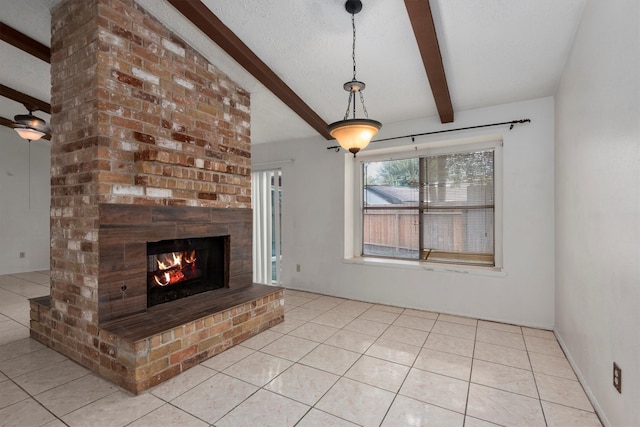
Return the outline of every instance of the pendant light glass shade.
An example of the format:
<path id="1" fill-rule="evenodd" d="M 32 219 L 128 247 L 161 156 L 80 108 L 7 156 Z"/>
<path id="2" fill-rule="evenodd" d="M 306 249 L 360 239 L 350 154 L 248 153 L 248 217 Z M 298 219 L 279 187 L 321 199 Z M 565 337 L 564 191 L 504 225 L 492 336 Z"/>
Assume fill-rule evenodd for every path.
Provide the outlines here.
<path id="1" fill-rule="evenodd" d="M 371 140 L 378 132 L 382 125 L 380 122 L 369 119 L 347 119 L 330 124 L 328 130 L 332 137 L 334 137 L 342 148 L 354 154 L 365 148 L 369 144 Z"/>

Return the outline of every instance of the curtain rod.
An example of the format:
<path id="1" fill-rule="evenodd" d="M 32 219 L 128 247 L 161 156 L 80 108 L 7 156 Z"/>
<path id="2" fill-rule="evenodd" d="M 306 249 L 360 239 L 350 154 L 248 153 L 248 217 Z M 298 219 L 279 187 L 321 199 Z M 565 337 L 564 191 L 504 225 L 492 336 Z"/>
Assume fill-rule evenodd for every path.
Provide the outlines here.
<path id="1" fill-rule="evenodd" d="M 405 138 L 411 138 L 414 142 L 415 137 L 436 134 L 481 128 L 498 126 L 510 124 L 509 130 L 513 129 L 514 125 L 518 124 L 529 123 L 532 121 L 529 119 L 520 119 L 511 121 L 495 123 L 480 125 L 451 129 L 421 133 L 387 138 L 375 140 L 371 141 L 371 143 L 387 141 Z M 337 146 L 332 146 L 326 148 L 328 149 L 336 149 L 336 153 L 341 148 L 338 144 Z"/>
<path id="2" fill-rule="evenodd" d="M 276 166 L 280 166 L 292 163 L 296 160 L 292 159 L 286 159 L 284 160 L 274 161 L 270 162 L 256 163 L 251 165 L 252 169 L 259 168 L 263 168 Z"/>

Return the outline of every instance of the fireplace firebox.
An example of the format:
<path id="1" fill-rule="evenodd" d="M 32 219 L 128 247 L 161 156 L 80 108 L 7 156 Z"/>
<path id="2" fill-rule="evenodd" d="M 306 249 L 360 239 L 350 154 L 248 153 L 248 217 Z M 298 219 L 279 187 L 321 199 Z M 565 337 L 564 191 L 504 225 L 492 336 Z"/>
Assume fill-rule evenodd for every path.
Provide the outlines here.
<path id="1" fill-rule="evenodd" d="M 229 235 L 222 236 L 165 240 L 154 242 L 147 242 L 147 307 L 153 306 L 219 288 L 228 287 L 229 279 Z"/>

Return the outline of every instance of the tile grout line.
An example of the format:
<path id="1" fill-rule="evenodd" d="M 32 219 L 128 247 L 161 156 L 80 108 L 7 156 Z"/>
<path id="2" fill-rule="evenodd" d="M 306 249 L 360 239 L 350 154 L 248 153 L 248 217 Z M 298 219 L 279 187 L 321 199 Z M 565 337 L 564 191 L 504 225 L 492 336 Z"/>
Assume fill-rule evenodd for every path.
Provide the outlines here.
<path id="1" fill-rule="evenodd" d="M 360 319 L 362 320 L 371 321 L 369 322 L 379 323 L 387 325 L 380 335 L 376 337 L 370 336 L 376 339 L 361 352 L 356 352 L 360 354 L 356 360 L 348 367 L 346 369 L 343 374 L 339 375 L 332 385 L 325 391 L 321 397 L 316 400 L 316 401 L 305 414 L 305 415 L 315 408 L 317 410 L 327 413 L 318 408 L 316 408 L 316 404 L 321 401 L 324 396 L 334 387 L 337 382 L 344 378 L 369 386 L 377 388 L 388 392 L 388 390 L 380 388 L 364 382 L 346 377 L 345 374 L 359 361 L 374 344 L 389 328 L 393 323 L 389 324 L 378 322 L 372 320 L 364 319 Z M 360 318 L 360 316 L 370 310 L 373 306 L 354 317 L 349 323 L 348 323 L 340 328 L 335 328 L 338 329 L 323 341 L 317 344 L 318 346 L 323 344 L 328 346 L 345 350 L 352 351 L 352 350 L 343 349 L 343 348 L 331 345 L 332 344 L 326 344 L 326 341 L 337 334 L 341 331 L 345 331 L 352 332 L 367 336 L 369 337 L 370 335 L 365 334 L 355 331 L 350 330 L 345 328 L 354 321 Z M 326 311 L 313 319 L 307 321 L 303 324 L 293 330 L 288 332 L 287 335 L 304 326 L 309 323 L 312 323 L 323 326 L 332 327 L 334 326 L 326 325 L 322 324 L 313 322 L 313 320 L 330 311 L 333 310 L 346 302 L 351 300 L 347 300 L 342 303 Z M 402 384 L 401 384 L 397 392 L 394 393 L 394 397 L 382 418 L 381 423 L 383 422 L 395 400 L 398 394 Z M 335 375 L 334 373 L 330 372 L 300 363 L 300 361 L 304 356 L 294 363 L 294 365 L 298 363 L 303 366 L 307 366 L 313 369 L 317 369 L 323 372 L 329 373 Z M 332 414 L 327 414 L 343 419 L 345 419 Z M 405 376 L 405 380 L 408 375 L 409 371 L 408 370 Z M 274 378 L 274 379 L 281 375 L 286 371 L 283 372 Z M 304 417 L 303 417 L 295 424 L 298 424 Z M 308 352 L 304 355 L 311 353 L 313 349 Z M 396 319 L 401 315 L 396 316 Z M 385 360 L 381 359 L 375 358 L 379 360 Z M 386 360 L 387 362 L 394 363 Z M 367 357 L 373 357 L 372 355 Z M 352 317 L 351 315 L 347 317 Z M 282 397 L 287 397 L 286 395 Z M 344 421 L 351 422 L 346 420 Z M 316 346 L 314 349 L 318 347 Z"/>
<path id="2" fill-rule="evenodd" d="M 532 376 L 534 381 L 534 384 L 536 388 L 536 392 L 538 395 L 538 403 L 540 407 L 545 425 L 548 426 L 548 422 L 547 421 L 546 416 L 543 405 L 542 406 L 542 401 L 539 388 L 538 386 L 536 377 L 533 370 L 533 365 L 531 361 L 530 355 L 526 340 L 524 338 L 524 330 L 523 333 L 523 340 L 525 347 L 527 356 L 531 369 Z"/>
<path id="3" fill-rule="evenodd" d="M 417 361 L 425 345 L 428 338 L 431 333 L 431 330 L 427 332 L 427 335 L 424 340 L 418 351 L 418 352 L 407 372 L 394 397 L 391 403 L 387 409 L 384 416 L 381 421 L 381 425 L 383 423 L 389 412 L 399 395 L 404 396 L 400 394 L 400 392 L 413 368 L 414 369 L 416 361 Z M 438 314 L 434 320 L 434 326 L 436 321 L 440 314 Z M 399 317 L 402 313 L 398 316 Z"/>
<path id="4" fill-rule="evenodd" d="M 470 393 L 471 381 L 472 377 L 475 358 L 475 352 L 477 339 L 478 329 L 478 325 L 476 322 L 476 326 L 475 333 L 473 343 L 473 349 L 471 359 L 471 366 L 469 372 L 469 376 L 467 390 L 467 394 L 465 402 L 464 414 L 463 423 L 463 427 L 465 426 L 467 418 Z"/>

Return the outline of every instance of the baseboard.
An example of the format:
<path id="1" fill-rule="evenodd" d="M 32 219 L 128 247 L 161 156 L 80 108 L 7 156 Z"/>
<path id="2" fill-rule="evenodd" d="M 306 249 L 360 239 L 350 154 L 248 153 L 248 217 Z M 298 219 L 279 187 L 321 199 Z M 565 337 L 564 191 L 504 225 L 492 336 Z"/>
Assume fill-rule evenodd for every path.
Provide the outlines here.
<path id="1" fill-rule="evenodd" d="M 572 356 L 558 331 L 554 330 L 554 334 L 564 353 L 568 361 L 575 373 L 594 409 L 604 427 L 612 427 L 603 410 L 599 404 L 595 396 L 588 385 L 588 384 Z"/>

